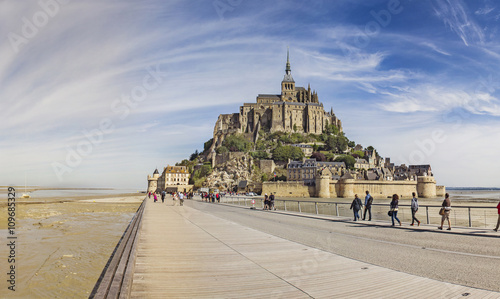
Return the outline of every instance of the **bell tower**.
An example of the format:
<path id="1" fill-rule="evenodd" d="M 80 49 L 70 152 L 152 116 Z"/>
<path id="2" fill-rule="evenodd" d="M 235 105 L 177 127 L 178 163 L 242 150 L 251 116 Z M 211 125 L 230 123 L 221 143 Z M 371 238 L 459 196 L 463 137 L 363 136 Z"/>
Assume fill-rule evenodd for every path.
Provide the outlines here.
<path id="1" fill-rule="evenodd" d="M 287 102 L 297 102 L 297 97 L 295 87 L 295 82 L 291 74 L 291 70 L 289 56 L 289 49 L 287 49 L 287 60 L 285 74 L 284 78 L 281 84 L 282 84 L 281 89 L 281 97 L 282 101 Z"/>

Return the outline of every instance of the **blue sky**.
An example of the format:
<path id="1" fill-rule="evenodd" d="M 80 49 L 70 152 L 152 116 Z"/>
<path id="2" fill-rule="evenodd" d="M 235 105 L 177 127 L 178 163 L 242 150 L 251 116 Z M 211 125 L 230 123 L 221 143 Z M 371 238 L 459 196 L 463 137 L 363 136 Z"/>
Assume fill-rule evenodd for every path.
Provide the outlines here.
<path id="1" fill-rule="evenodd" d="M 495 168 L 499 165 L 496 150 L 500 145 L 500 76 L 499 5 L 494 1 L 411 0 L 263 1 L 233 0 L 200 1 L 64 0 L 23 1 L 8 0 L 0 2 L 0 99 L 2 108 L 0 112 L 0 185 L 23 184 L 26 173 L 29 185 L 91 187 L 146 188 L 146 174 L 187 157 L 212 137 L 214 124 L 219 114 L 237 112 L 242 102 L 254 102 L 258 93 L 279 93 L 289 45 L 292 71 L 297 87 L 311 84 L 328 111 L 331 107 L 342 121 L 347 137 L 365 146 L 372 145 L 384 156 L 399 164 L 431 164 L 439 184 L 450 186 L 475 186 L 500 187 Z"/>

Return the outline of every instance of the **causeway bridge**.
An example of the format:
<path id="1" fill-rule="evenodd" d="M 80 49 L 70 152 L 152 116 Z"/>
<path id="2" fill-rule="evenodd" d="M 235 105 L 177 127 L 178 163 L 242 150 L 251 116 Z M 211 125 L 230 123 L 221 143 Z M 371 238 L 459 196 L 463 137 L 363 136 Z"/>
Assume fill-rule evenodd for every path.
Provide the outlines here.
<path id="1" fill-rule="evenodd" d="M 220 203 L 210 203 L 187 199 L 182 206 L 168 198 L 164 204 L 146 198 L 116 248 L 93 291 L 90 298 L 463 298 L 500 298 L 498 279 L 500 264 L 500 235 L 489 229 L 454 227 L 452 231 L 438 231 L 435 225 L 422 224 L 418 227 L 405 223 L 400 227 L 391 227 L 388 220 L 363 221 L 353 222 L 351 217 L 308 214 L 288 210 L 264 211 L 259 207 L 255 210 L 235 199 Z"/>

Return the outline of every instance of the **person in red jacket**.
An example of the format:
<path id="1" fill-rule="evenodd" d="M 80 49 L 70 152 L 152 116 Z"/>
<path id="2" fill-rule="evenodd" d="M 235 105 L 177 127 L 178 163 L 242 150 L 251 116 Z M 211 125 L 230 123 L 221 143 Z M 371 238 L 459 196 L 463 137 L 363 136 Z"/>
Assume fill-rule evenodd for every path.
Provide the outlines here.
<path id="1" fill-rule="evenodd" d="M 494 230 L 496 232 L 497 232 L 500 225 L 500 202 L 497 206 L 498 212 L 498 219 L 496 227 Z"/>

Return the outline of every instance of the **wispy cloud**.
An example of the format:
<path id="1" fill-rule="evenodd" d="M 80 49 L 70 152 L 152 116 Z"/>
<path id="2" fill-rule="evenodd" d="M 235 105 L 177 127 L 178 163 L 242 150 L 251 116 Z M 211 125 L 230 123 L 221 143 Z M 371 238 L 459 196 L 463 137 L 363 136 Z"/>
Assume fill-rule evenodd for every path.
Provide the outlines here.
<path id="1" fill-rule="evenodd" d="M 499 104 L 500 100 L 491 94 L 480 91 L 469 93 L 462 90 L 443 87 L 437 87 L 433 85 L 421 85 L 423 86 L 411 87 L 403 91 L 389 92 L 384 92 L 385 102 L 380 104 L 381 108 L 388 111 L 402 113 L 407 113 L 428 111 L 439 112 L 449 111 L 456 108 L 462 108 L 471 113 L 481 115 L 485 114 L 495 116 L 500 116 Z"/>
<path id="2" fill-rule="evenodd" d="M 461 0 L 454 1 L 446 0 L 435 0 L 436 5 L 435 10 L 436 15 L 441 18 L 445 25 L 447 26 L 461 38 L 464 44 L 468 46 L 473 43 L 484 43 L 484 34 L 481 28 L 471 17 L 465 3 Z"/>

